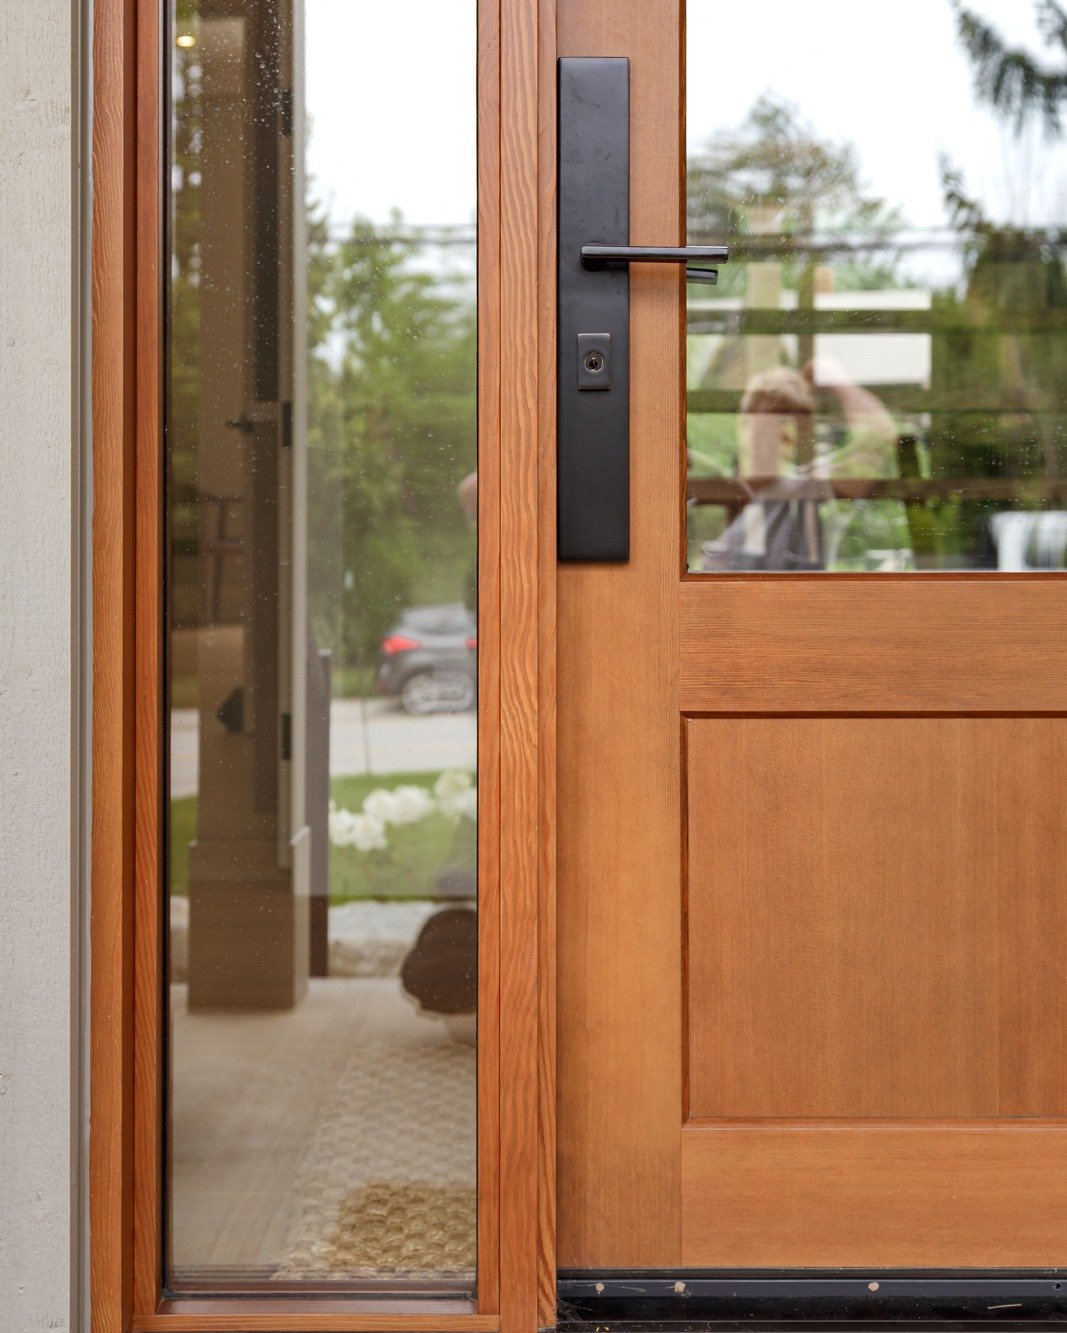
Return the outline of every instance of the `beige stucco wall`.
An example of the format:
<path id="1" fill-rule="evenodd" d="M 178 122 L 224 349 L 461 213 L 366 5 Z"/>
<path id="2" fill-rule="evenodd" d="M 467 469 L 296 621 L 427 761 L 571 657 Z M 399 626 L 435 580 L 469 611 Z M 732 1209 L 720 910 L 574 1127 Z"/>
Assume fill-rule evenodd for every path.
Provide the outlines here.
<path id="1" fill-rule="evenodd" d="M 0 1330 L 76 1329 L 77 1140 L 78 981 L 73 944 L 78 935 L 77 696 L 78 471 L 77 454 L 78 312 L 76 98 L 78 79 L 77 0 L 0 0 Z"/>

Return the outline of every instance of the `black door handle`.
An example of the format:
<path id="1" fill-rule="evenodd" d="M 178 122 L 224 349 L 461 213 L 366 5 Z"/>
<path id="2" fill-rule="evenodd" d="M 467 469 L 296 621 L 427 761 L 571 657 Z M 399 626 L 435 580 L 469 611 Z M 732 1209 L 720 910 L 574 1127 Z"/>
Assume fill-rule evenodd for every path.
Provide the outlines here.
<path id="1" fill-rule="evenodd" d="M 626 562 L 630 555 L 629 405 L 630 264 L 643 263 L 684 265 L 688 280 L 714 284 L 718 275 L 714 266 L 729 259 L 726 246 L 639 246 L 630 244 L 629 64 L 621 57 L 564 57 L 559 61 L 558 154 L 557 543 L 561 561 Z M 679 391 L 677 383 L 662 386 L 665 394 Z"/>
<path id="2" fill-rule="evenodd" d="M 726 263 L 729 258 L 729 249 L 723 246 L 660 247 L 650 246 L 617 246 L 586 244 L 581 247 L 580 255 L 583 267 L 592 270 L 616 268 L 633 263 L 669 263 L 686 265 L 686 280 L 696 282 L 717 283 L 718 271 L 715 267 L 695 267 L 696 263 L 705 264 Z"/>

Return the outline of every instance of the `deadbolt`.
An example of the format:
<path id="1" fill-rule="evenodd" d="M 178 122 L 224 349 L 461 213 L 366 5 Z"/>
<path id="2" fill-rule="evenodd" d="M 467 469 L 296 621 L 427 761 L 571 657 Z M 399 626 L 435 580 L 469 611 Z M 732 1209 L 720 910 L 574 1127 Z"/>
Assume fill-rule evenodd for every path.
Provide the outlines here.
<path id="1" fill-rule="evenodd" d="M 610 365 L 611 334 L 607 333 L 579 333 L 577 337 L 578 359 L 578 388 L 582 391 L 603 391 L 611 388 Z"/>

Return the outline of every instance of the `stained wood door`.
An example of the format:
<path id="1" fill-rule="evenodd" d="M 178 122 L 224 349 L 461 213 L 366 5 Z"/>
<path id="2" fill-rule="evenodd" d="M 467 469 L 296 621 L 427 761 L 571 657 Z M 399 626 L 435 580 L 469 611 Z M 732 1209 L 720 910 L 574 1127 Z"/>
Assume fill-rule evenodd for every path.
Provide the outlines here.
<path id="1" fill-rule="evenodd" d="M 1055 528 L 1061 497 L 1062 390 L 1034 368 L 1064 337 L 1052 297 L 1009 297 L 1010 279 L 1035 262 L 1050 279 L 1063 260 L 1034 260 L 1030 232 L 989 221 L 966 230 L 944 175 L 942 220 L 955 269 L 902 265 L 887 276 L 829 282 L 833 244 L 815 239 L 822 198 L 769 221 L 753 200 L 702 216 L 732 222 L 740 235 L 695 236 L 692 178 L 689 240 L 731 243 L 736 277 L 695 311 L 678 274 L 650 266 L 631 270 L 631 558 L 625 565 L 560 565 L 558 766 L 559 1262 L 562 1268 L 993 1268 L 1067 1265 L 1067 1084 L 1063 1070 L 1067 1001 L 1062 945 L 1067 929 L 1067 579 L 1009 555 L 1004 530 Z M 592 0 L 559 6 L 560 55 L 630 57 L 631 243 L 674 246 L 686 241 L 685 32 L 681 0 Z M 700 469 L 694 415 L 755 417 L 760 389 L 803 397 L 806 377 L 812 400 L 770 410 L 789 417 L 792 458 L 770 481 L 750 431 L 731 470 Z M 688 79 L 714 82 L 726 63 L 752 62 L 756 95 L 793 37 L 716 2 L 720 40 Z M 864 127 L 892 110 L 842 101 L 837 122 L 812 122 L 780 151 L 808 151 L 821 133 L 865 156 Z M 826 466 L 859 401 L 884 432 L 885 465 Z M 832 33 L 843 85 L 862 56 L 876 98 L 878 32 L 848 25 Z M 820 339 L 832 333 L 862 337 L 862 373 L 818 372 Z M 983 472 L 966 452 L 966 414 L 980 411 L 996 461 Z M 791 507 L 789 550 L 809 563 L 774 562 L 769 529 Z M 950 40 L 972 75 L 962 35 L 927 6 L 929 42 Z M 1054 447 L 1031 465 L 1011 452 L 1029 428 Z M 827 45 L 817 17 L 791 58 L 802 64 Z M 719 339 L 694 386 L 695 340 L 703 329 Z M 743 122 L 747 106 L 725 106 L 706 129 Z M 705 170 L 733 169 L 711 135 Z M 825 548 L 846 510 L 850 525 L 832 560 Z M 868 525 L 885 520 L 897 536 L 875 539 Z M 893 383 L 886 366 L 917 358 Z M 689 0 L 692 24 L 712 0 Z"/>

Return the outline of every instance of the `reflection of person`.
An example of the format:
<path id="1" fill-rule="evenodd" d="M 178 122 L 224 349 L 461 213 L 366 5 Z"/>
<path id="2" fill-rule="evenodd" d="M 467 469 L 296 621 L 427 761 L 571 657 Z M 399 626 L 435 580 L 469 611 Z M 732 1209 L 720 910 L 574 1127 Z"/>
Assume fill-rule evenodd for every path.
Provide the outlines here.
<path id="1" fill-rule="evenodd" d="M 831 479 L 839 477 L 878 477 L 891 475 L 895 460 L 896 427 L 886 408 L 872 393 L 849 380 L 838 363 L 822 357 L 801 371 L 782 365 L 754 375 L 743 395 L 738 418 L 738 473 L 751 498 L 721 539 L 705 546 L 706 569 L 818 570 L 827 568 L 827 543 L 822 507 L 835 497 Z M 815 383 L 835 396 L 846 421 L 846 437 L 840 448 L 817 451 L 811 462 L 797 463 L 801 438 L 811 439 L 815 407 Z"/>

